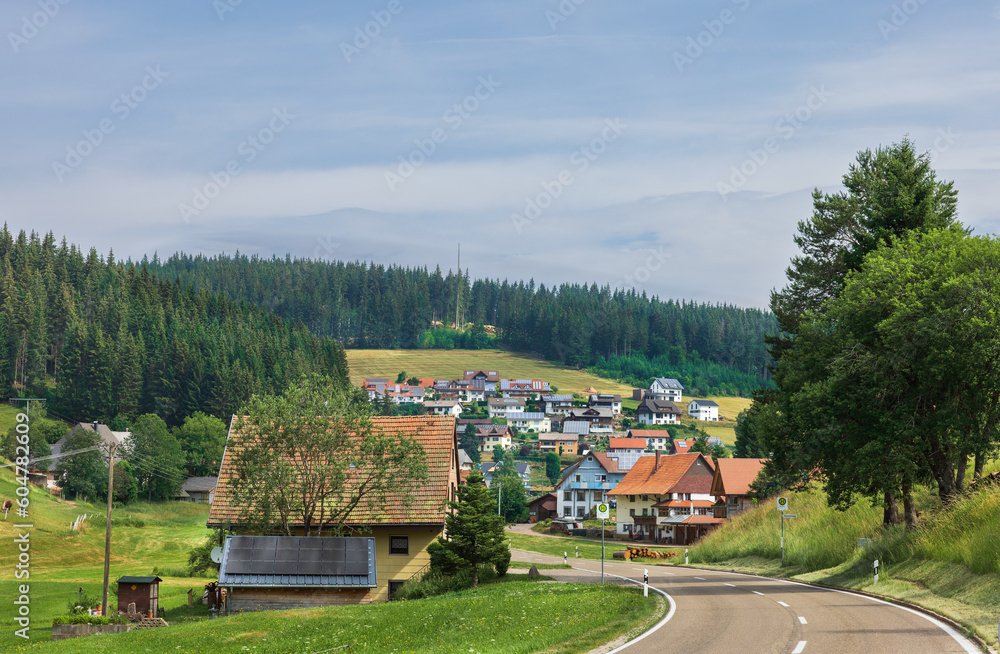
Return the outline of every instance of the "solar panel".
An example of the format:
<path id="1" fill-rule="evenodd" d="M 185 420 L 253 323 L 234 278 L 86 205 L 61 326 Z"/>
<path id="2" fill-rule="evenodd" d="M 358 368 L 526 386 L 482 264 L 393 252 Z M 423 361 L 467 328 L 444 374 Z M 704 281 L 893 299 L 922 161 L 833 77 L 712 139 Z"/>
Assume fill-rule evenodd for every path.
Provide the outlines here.
<path id="1" fill-rule="evenodd" d="M 310 575 L 369 576 L 369 539 L 365 538 L 259 537 L 243 537 L 230 538 L 225 573 L 235 575 L 281 575 L 285 576 Z"/>
<path id="2" fill-rule="evenodd" d="M 299 561 L 298 574 L 307 575 L 320 575 L 325 574 L 324 569 L 324 564 L 320 561 Z"/>

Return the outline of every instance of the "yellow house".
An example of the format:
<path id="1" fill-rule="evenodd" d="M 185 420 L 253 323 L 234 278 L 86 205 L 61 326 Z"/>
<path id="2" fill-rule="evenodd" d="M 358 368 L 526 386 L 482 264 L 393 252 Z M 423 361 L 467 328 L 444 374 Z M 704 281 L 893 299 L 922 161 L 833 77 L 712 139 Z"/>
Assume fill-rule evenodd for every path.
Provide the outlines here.
<path id="1" fill-rule="evenodd" d="M 343 540 L 371 539 L 374 573 L 356 574 L 349 580 L 330 569 L 310 570 L 316 574 L 277 574 L 264 585 L 233 587 L 229 597 L 243 608 L 284 608 L 336 604 L 387 601 L 396 589 L 412 577 L 425 570 L 429 564 L 427 546 L 443 533 L 448 510 L 447 501 L 456 499 L 459 480 L 456 420 L 453 416 L 414 416 L 410 417 L 373 417 L 374 427 L 386 433 L 400 432 L 414 438 L 423 448 L 427 456 L 428 479 L 417 488 L 410 503 L 390 496 L 374 511 L 359 506 L 349 514 L 349 522 L 343 525 L 356 538 Z M 242 507 L 231 505 L 228 484 L 232 470 L 231 451 L 239 446 L 240 435 L 231 429 L 220 471 L 219 481 L 207 524 L 211 528 L 228 528 L 230 532 L 243 533 L 238 523 Z M 220 585 L 228 578 L 222 574 Z M 302 571 L 290 569 L 291 573 Z"/>

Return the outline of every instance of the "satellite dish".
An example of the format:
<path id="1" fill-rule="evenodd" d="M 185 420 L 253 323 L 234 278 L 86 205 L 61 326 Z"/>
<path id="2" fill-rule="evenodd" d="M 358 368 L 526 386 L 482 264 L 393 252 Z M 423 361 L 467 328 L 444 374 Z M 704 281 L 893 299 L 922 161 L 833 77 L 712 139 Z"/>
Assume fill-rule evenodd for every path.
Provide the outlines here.
<path id="1" fill-rule="evenodd" d="M 210 555 L 211 560 L 215 563 L 221 563 L 222 555 L 222 548 L 217 546 L 212 549 Z"/>

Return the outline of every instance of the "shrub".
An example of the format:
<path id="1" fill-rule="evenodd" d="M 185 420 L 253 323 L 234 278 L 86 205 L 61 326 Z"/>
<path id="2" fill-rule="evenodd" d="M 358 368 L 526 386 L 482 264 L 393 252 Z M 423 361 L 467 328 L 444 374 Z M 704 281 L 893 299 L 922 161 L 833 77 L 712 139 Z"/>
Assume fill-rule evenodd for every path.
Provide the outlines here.
<path id="1" fill-rule="evenodd" d="M 53 617 L 53 625 L 74 624 L 92 624 L 97 625 L 120 624 L 127 624 L 128 620 L 126 616 L 114 615 L 106 617 L 102 616 L 92 616 L 86 613 L 75 613 L 75 614 Z"/>

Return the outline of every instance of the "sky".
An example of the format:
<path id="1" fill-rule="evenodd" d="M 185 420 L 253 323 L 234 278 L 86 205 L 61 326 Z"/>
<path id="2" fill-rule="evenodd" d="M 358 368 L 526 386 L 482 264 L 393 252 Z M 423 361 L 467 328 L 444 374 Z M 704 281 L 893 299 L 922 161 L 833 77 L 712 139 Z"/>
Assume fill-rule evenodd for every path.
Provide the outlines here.
<path id="1" fill-rule="evenodd" d="M 1000 230 L 1000 134 L 995 119 L 1000 100 L 1000 5 L 996 1 L 714 0 L 704 2 L 572 0 L 453 2 L 390 0 L 276 3 L 259 0 L 177 0 L 161 1 L 1 0 L 0 55 L 0 216 L 11 229 L 47 232 L 120 259 L 147 255 L 243 253 L 454 269 L 460 242 L 462 267 L 476 278 L 607 284 L 661 297 L 765 308 L 770 290 L 783 285 L 797 223 L 810 217 L 813 188 L 835 193 L 857 152 L 909 139 L 959 191 L 959 218 L 980 235 Z"/>

